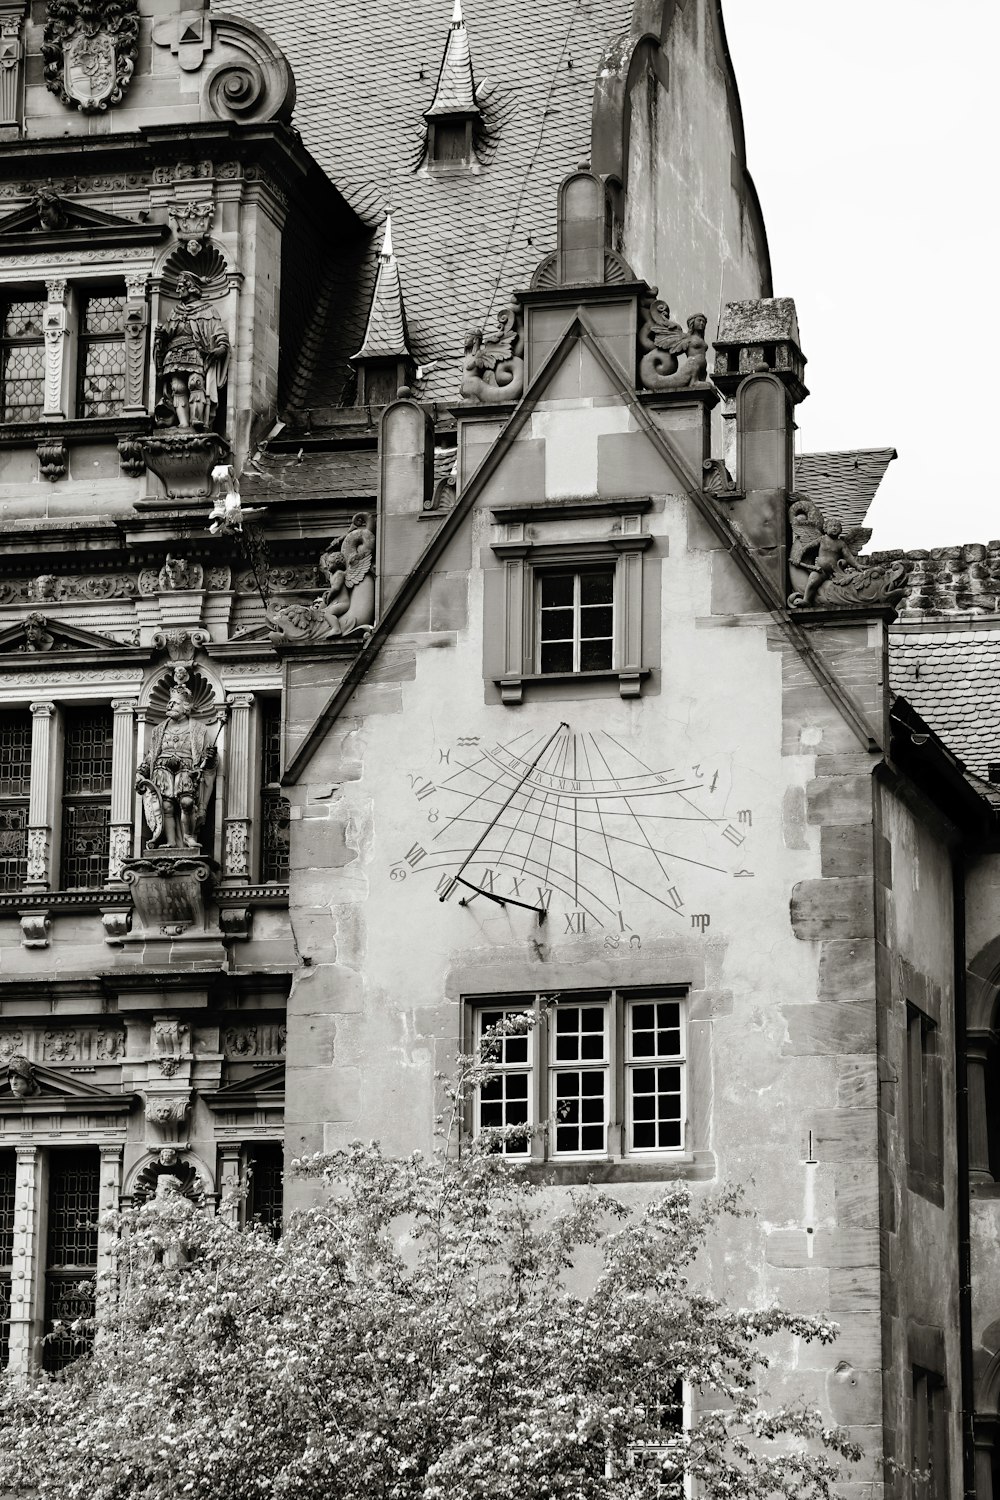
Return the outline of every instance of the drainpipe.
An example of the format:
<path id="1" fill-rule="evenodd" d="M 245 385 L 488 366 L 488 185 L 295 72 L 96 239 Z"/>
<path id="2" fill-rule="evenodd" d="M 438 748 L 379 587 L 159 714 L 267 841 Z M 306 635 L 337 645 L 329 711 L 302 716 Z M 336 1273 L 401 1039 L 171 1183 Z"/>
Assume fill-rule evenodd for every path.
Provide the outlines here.
<path id="1" fill-rule="evenodd" d="M 955 1049 L 959 1281 L 959 1301 L 963 1492 L 968 1500 L 975 1500 L 974 1385 L 972 1350 L 971 1261 L 968 1096 L 966 1049 L 967 1008 L 965 923 L 965 870 L 962 853 L 957 849 L 952 854 L 954 927 Z"/>

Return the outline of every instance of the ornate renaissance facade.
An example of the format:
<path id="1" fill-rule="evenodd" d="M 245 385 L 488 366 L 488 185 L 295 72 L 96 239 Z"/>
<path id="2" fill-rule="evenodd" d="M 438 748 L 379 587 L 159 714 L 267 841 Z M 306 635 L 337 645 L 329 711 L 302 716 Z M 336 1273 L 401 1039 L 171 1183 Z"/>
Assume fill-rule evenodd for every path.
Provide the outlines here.
<path id="1" fill-rule="evenodd" d="M 238 16 L 193 5 L 0 0 L 0 1359 L 12 1372 L 61 1367 L 80 1349 L 64 1322 L 88 1309 L 79 1284 L 107 1264 L 98 1211 L 169 1189 L 215 1205 L 242 1184 L 245 1214 L 275 1224 L 304 1188 L 281 1180 L 284 1160 L 364 1136 L 405 1151 L 429 1145 L 440 1071 L 502 1015 L 530 1011 L 537 1021 L 478 1099 L 468 1127 L 529 1123 L 523 1169 L 560 1185 L 598 1180 L 638 1202 L 667 1182 L 743 1185 L 753 1214 L 710 1251 L 710 1273 L 728 1297 L 827 1310 L 843 1329 L 833 1352 L 797 1347 L 773 1373 L 781 1394 L 806 1396 L 854 1431 L 866 1458 L 844 1493 L 991 1497 L 1000 1400 L 997 1041 L 998 580 L 996 546 L 868 556 L 864 519 L 893 449 L 810 455 L 795 451 L 796 409 L 809 395 L 795 303 L 775 293 L 718 0 L 556 0 L 542 8 L 479 0 L 454 8 L 244 0 Z"/>

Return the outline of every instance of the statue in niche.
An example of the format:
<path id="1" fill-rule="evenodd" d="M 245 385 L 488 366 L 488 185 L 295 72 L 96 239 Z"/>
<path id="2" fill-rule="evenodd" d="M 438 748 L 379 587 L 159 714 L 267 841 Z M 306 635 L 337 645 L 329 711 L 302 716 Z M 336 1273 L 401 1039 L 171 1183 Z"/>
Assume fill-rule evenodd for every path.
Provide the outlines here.
<path id="1" fill-rule="evenodd" d="M 519 399 L 524 389 L 523 342 L 517 306 L 508 306 L 497 314 L 498 334 L 489 340 L 485 340 L 482 328 L 474 328 L 467 334 L 460 392 L 462 398 L 481 402 L 512 401 Z"/>
<path id="2" fill-rule="evenodd" d="M 203 430 L 214 424 L 221 390 L 227 382 L 230 356 L 230 341 L 218 313 L 204 297 L 201 280 L 192 272 L 182 272 L 177 281 L 178 301 L 167 323 L 157 327 L 154 338 L 154 360 L 161 384 L 154 416 L 159 425 Z"/>
<path id="3" fill-rule="evenodd" d="M 907 565 L 899 560 L 888 565 L 867 563 L 857 555 L 870 539 L 871 529 L 858 527 L 846 532 L 838 522 L 827 522 L 816 504 L 801 496 L 792 496 L 789 509 L 792 537 L 789 559 L 789 571 L 793 589 L 787 601 L 792 608 L 887 607 L 894 606 L 905 593 Z"/>
<path id="4" fill-rule="evenodd" d="M 372 517 L 366 513 L 356 513 L 346 534 L 341 539 L 334 539 L 320 557 L 319 566 L 327 580 L 327 589 L 310 604 L 294 603 L 268 609 L 267 618 L 272 627 L 271 639 L 276 645 L 294 641 L 313 641 L 371 631 L 375 616 L 375 586 L 374 563 L 375 536 Z"/>
<path id="5" fill-rule="evenodd" d="M 200 1185 L 194 1166 L 183 1160 L 179 1148 L 167 1145 L 160 1148 L 141 1170 L 136 1177 L 133 1190 L 134 1199 L 141 1204 L 156 1195 L 159 1182 L 164 1176 L 171 1177 L 185 1196 L 196 1199 L 200 1191 Z"/>
<path id="6" fill-rule="evenodd" d="M 34 1097 L 40 1093 L 40 1088 L 35 1076 L 32 1064 L 28 1058 L 21 1054 L 15 1054 L 9 1058 L 7 1065 L 7 1081 L 12 1094 L 16 1098 Z"/>
<path id="7" fill-rule="evenodd" d="M 212 728 L 192 714 L 193 694 L 187 684 L 188 672 L 184 666 L 175 667 L 164 720 L 153 730 L 149 751 L 139 767 L 135 788 L 141 793 L 145 818 L 151 834 L 146 848 L 162 847 L 200 850 L 200 836 L 214 790 L 219 758 L 215 744 L 221 725 Z"/>
<path id="8" fill-rule="evenodd" d="M 686 332 L 671 316 L 669 306 L 664 302 L 653 300 L 644 306 L 644 321 L 639 333 L 639 344 L 642 351 L 639 368 L 640 382 L 644 389 L 654 391 L 688 388 L 707 384 L 708 346 L 705 337 L 708 321 L 706 315 L 699 313 L 688 318 Z M 680 365 L 677 357 L 682 355 L 684 359 Z"/>

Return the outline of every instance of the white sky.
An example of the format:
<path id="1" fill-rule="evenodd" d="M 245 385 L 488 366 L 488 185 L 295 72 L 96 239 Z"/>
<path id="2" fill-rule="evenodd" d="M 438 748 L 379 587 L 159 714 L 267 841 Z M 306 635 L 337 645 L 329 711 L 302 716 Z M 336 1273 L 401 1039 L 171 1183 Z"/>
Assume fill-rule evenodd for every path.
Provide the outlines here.
<path id="1" fill-rule="evenodd" d="M 768 229 L 775 293 L 796 300 L 811 395 L 798 409 L 800 451 L 890 446 L 898 449 L 870 514 L 874 547 L 928 547 L 1000 537 L 995 439 L 1000 330 L 996 293 L 998 172 L 996 164 L 1000 42 L 1000 0 L 726 0 L 724 16 L 743 106 L 748 158 Z"/>

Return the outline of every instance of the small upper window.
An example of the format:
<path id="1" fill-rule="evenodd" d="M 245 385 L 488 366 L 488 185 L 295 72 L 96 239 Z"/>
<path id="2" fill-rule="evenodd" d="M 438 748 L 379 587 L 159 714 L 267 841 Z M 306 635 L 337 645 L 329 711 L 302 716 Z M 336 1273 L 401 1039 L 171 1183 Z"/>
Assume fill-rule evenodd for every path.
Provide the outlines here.
<path id="1" fill-rule="evenodd" d="M 261 825 L 260 858 L 261 879 L 265 882 L 283 883 L 289 880 L 289 829 L 290 803 L 282 794 L 280 781 L 281 739 L 281 701 L 275 698 L 262 700 L 260 720 L 261 752 Z"/>
<path id="2" fill-rule="evenodd" d="M 614 648 L 614 568 L 537 573 L 538 645 L 537 672 L 548 674 L 612 670 Z"/>
<path id="3" fill-rule="evenodd" d="M 8 422 L 33 421 L 43 416 L 45 369 L 43 324 L 45 300 L 19 296 L 3 301 L 0 331 L 0 376 L 2 383 L 3 421 Z"/>
<path id="4" fill-rule="evenodd" d="M 83 418 L 117 416 L 123 411 L 125 402 L 125 327 L 126 305 L 124 292 L 102 288 L 86 292 L 81 296 L 79 326 L 77 415 Z"/>

